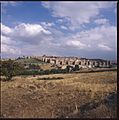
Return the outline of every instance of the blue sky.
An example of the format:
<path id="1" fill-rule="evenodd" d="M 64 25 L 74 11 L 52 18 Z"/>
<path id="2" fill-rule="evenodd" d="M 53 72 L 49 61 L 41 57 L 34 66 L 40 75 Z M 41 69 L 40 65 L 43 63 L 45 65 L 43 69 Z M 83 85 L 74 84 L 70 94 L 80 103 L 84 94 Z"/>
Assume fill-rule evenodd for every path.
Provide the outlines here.
<path id="1" fill-rule="evenodd" d="M 38 1 L 32 2 L 17 2 L 11 1 L 13 2 L 2 2 L 2 11 L 1 13 L 2 17 L 1 28 L 2 32 L 1 37 L 1 45 L 2 49 L 1 53 L 2 57 L 15 57 L 25 55 L 41 55 L 46 54 L 46 55 L 69 56 L 73 56 L 93 58 L 98 58 L 115 60 L 117 56 L 116 57 L 117 51 L 117 11 L 116 13 L 117 7 L 117 2 L 111 2 L 107 1 L 99 2 L 75 2 L 77 1 L 71 2 L 42 2 Z"/>

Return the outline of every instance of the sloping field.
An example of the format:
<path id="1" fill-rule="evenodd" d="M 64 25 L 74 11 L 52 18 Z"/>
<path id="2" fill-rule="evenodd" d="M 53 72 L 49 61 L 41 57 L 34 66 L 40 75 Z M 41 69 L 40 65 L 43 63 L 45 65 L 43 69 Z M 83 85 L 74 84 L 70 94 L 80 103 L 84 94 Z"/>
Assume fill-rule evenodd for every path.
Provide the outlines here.
<path id="1" fill-rule="evenodd" d="M 13 77 L 13 81 L 5 82 L 1 82 L 1 113 L 1 117 L 8 118 L 63 118 L 70 118 L 74 117 L 83 118 L 115 118 L 117 114 L 116 98 L 117 84 L 117 72 L 115 71 L 104 71 L 106 72 L 84 73 L 60 74 L 46 75 L 45 75 L 33 77 L 31 76 Z M 59 78 L 59 77 L 64 79 L 56 79 Z M 46 80 L 46 79 L 50 79 L 51 80 Z M 45 78 L 45 80 L 41 80 L 44 79 Z"/>
<path id="2" fill-rule="evenodd" d="M 37 66 L 37 64 L 41 66 L 39 67 L 43 70 L 47 70 L 56 69 L 57 67 L 56 66 L 52 66 L 52 64 L 44 62 L 40 60 L 33 58 L 26 59 L 28 58 L 24 59 L 20 59 L 16 61 L 23 64 L 36 64 Z"/>
<path id="3" fill-rule="evenodd" d="M 43 64 L 45 63 L 40 60 L 33 58 L 28 58 L 30 59 L 24 58 L 26 59 L 18 59 L 17 62 L 19 62 L 23 64 L 26 63 L 30 63 L 39 64 Z"/>
<path id="4" fill-rule="evenodd" d="M 46 70 L 57 69 L 57 67 L 55 66 L 51 66 L 53 65 L 49 63 L 45 63 L 45 64 L 40 65 L 40 67 L 42 70 Z"/>

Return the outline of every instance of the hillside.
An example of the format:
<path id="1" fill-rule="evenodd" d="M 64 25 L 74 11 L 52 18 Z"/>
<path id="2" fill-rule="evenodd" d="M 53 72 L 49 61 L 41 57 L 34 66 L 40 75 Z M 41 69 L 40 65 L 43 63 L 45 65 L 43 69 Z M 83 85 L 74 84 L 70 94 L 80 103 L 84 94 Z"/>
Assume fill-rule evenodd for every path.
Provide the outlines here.
<path id="1" fill-rule="evenodd" d="M 18 59 L 17 62 L 24 64 L 32 64 L 39 65 L 42 70 L 46 70 L 57 69 L 57 67 L 56 66 L 52 66 L 52 64 L 44 62 L 40 60 L 33 58 L 28 58 L 30 59 L 24 58 L 26 59 Z"/>
<path id="2" fill-rule="evenodd" d="M 16 118 L 14 117 L 21 118 L 55 118 L 63 118 L 67 117 L 69 118 L 73 117 L 84 118 L 84 117 L 91 118 L 98 118 L 96 117 L 105 118 L 114 118 L 117 116 L 116 113 L 117 108 L 116 104 L 117 78 L 117 72 L 115 71 L 105 71 L 107 72 L 83 73 L 61 74 L 45 75 L 33 77 L 29 76 L 13 77 L 13 81 L 5 82 L 1 82 L 1 98 L 2 102 L 1 107 L 2 109 L 1 114 L 2 112 L 1 117 L 7 118 Z M 52 80 L 46 80 L 50 78 L 51 79 L 52 77 Z M 56 79 L 60 77 L 61 79 Z"/>
<path id="3" fill-rule="evenodd" d="M 24 58 L 26 59 L 19 59 L 15 61 L 22 63 L 23 64 L 27 63 L 26 64 L 30 63 L 37 64 L 43 64 L 45 63 L 40 60 L 33 58 L 28 58 L 30 59 Z"/>

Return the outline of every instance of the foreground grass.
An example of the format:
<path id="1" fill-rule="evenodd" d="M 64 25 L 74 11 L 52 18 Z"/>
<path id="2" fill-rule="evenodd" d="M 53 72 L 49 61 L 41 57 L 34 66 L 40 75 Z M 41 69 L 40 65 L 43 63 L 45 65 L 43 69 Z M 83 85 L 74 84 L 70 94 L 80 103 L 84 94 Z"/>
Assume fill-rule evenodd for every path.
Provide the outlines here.
<path id="1" fill-rule="evenodd" d="M 22 118 L 27 117 L 25 118 L 32 117 L 49 118 L 74 117 L 83 118 L 81 117 L 94 118 L 100 117 L 107 118 L 107 117 L 112 118 L 116 117 L 116 107 L 112 107 L 107 106 L 106 102 L 106 97 L 111 93 L 116 93 L 117 89 L 117 85 L 116 83 L 117 79 L 117 75 L 116 71 L 109 71 L 107 72 L 83 73 L 63 74 L 59 74 L 45 75 L 33 77 L 30 76 L 26 77 L 17 77 L 13 78 L 13 81 L 7 82 L 1 82 L 1 89 L 2 105 L 1 103 L 2 111 L 2 117 L 20 117 Z M 49 80 L 44 80 L 44 78 L 49 78 L 51 79 Z M 56 78 L 64 78 L 62 79 L 56 80 L 58 79 Z M 53 81 L 51 78 L 54 78 Z"/>

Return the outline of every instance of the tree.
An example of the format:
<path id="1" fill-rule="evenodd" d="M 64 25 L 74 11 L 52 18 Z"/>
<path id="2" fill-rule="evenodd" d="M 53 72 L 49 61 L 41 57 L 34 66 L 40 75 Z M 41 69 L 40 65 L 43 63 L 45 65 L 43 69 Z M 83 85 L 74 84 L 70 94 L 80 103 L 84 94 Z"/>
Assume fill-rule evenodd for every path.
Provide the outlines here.
<path id="1" fill-rule="evenodd" d="M 5 61 L 1 61 L 1 74 L 6 77 L 6 80 L 11 80 L 13 76 L 20 74 L 23 69 L 24 71 L 24 66 L 16 61 L 14 60 L 8 59 L 10 60 Z"/>
<path id="2" fill-rule="evenodd" d="M 75 71 L 78 71 L 79 69 L 79 65 L 75 65 Z"/>

